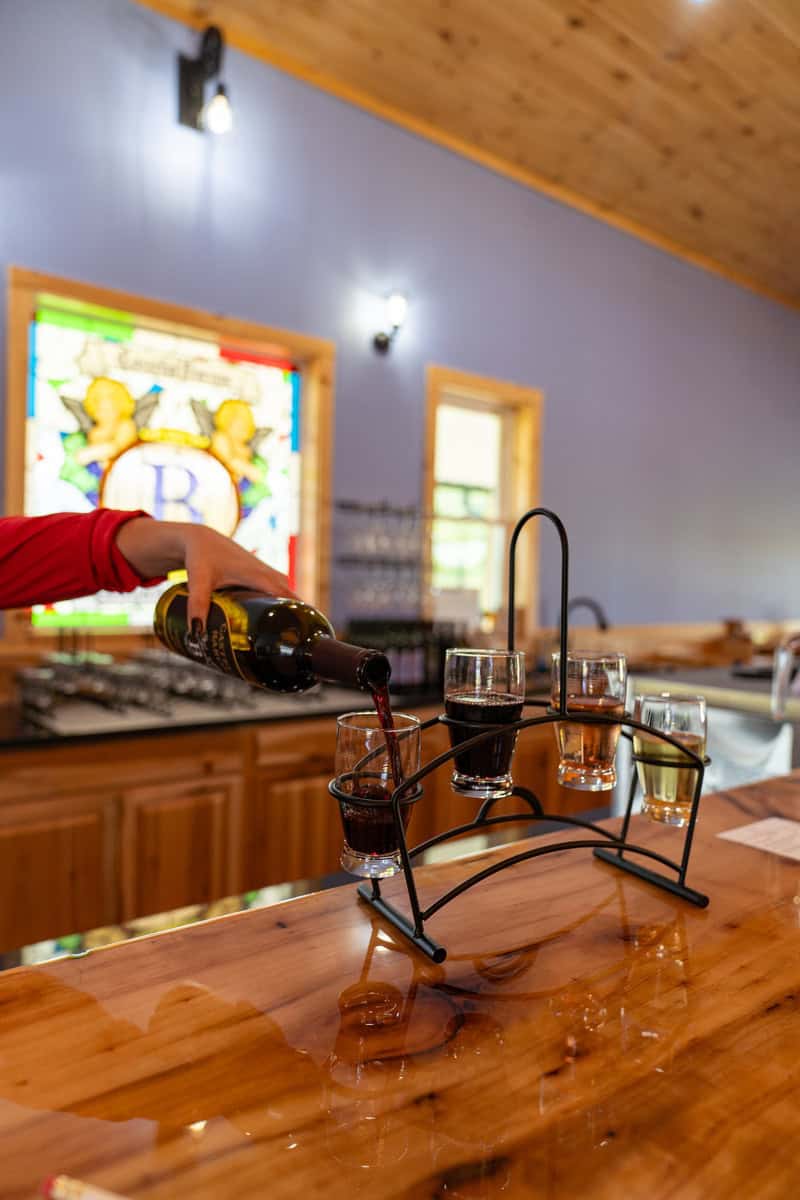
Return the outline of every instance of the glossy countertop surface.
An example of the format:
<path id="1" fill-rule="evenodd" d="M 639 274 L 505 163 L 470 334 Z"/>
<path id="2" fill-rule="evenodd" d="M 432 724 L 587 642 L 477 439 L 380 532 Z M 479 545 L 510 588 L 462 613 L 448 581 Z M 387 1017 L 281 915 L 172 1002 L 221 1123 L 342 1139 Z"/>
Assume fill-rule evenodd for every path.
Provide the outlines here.
<path id="1" fill-rule="evenodd" d="M 354 878 L 341 869 L 325 876 L 284 882 L 210 901 L 134 918 L 125 922 L 69 934 L 0 952 L 0 972 L 23 966 L 36 965 L 66 957 L 82 955 L 117 944 L 192 925 L 219 917 L 265 907 L 328 889 L 352 884 Z M 518 837 L 541 837 L 559 826 L 557 822 L 535 821 L 525 830 L 500 825 L 474 833 L 456 843 L 443 843 L 422 853 L 419 861 L 426 864 L 446 861 L 455 857 L 510 843 Z M 581 811 L 581 819 L 597 822 L 610 817 L 610 806 Z"/>
<path id="2" fill-rule="evenodd" d="M 797 1193 L 796 1146 L 800 1115 L 800 862 L 718 838 L 718 832 L 772 815 L 800 817 L 800 776 L 795 775 L 703 799 L 688 882 L 712 898 L 702 911 L 577 850 L 529 861 L 485 882 L 436 915 L 429 929 L 451 952 L 436 966 L 394 938 L 346 886 L 0 977 L 0 1198 L 27 1200 L 50 1172 L 64 1172 L 126 1196 L 160 1200 L 328 1197 L 642 1198 L 786 1197 Z M 458 860 L 421 869 L 417 878 L 424 904 L 475 866 Z M 636 817 L 634 840 L 675 855 L 681 834 Z M 507 851 L 492 849 L 479 856 L 485 863 Z"/>

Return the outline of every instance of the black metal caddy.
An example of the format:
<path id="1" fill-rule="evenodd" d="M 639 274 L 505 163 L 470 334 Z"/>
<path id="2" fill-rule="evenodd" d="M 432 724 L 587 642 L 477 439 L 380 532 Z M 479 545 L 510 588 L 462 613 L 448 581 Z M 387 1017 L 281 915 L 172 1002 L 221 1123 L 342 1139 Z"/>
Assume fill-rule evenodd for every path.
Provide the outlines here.
<path id="1" fill-rule="evenodd" d="M 515 650 L 515 605 L 516 551 L 520 532 L 531 519 L 542 516 L 552 522 L 558 532 L 561 548 L 560 682 L 558 708 L 545 701 L 526 701 L 525 708 L 545 709 L 544 715 L 525 717 L 512 724 L 501 726 L 476 725 L 477 735 L 430 760 L 392 792 L 391 803 L 401 862 L 410 908 L 410 918 L 382 896 L 379 878 L 359 884 L 358 896 L 434 962 L 445 961 L 447 949 L 429 936 L 424 925 L 440 909 L 477 884 L 499 872 L 527 860 L 570 849 L 591 849 L 597 858 L 702 908 L 708 904 L 708 897 L 685 884 L 707 757 L 701 758 L 673 737 L 634 720 L 627 712 L 621 717 L 580 713 L 580 724 L 622 725 L 621 735 L 631 741 L 635 729 L 679 748 L 685 761 L 632 754 L 632 761 L 694 771 L 696 776 L 690 819 L 683 830 L 683 851 L 679 862 L 627 840 L 638 779 L 634 769 L 626 809 L 618 836 L 592 822 L 575 817 L 546 813 L 534 791 L 516 784 L 511 791 L 527 808 L 507 816 L 491 816 L 491 810 L 500 797 L 483 800 L 474 818 L 409 849 L 400 812 L 400 802 L 421 796 L 423 779 L 458 755 L 503 731 L 524 729 L 571 719 L 567 701 L 568 588 L 569 548 L 565 527 L 559 517 L 549 509 L 537 507 L 524 514 L 514 528 L 509 547 L 508 582 L 508 650 Z M 532 846 L 484 867 L 435 899 L 424 909 L 420 906 L 414 875 L 413 861 L 433 846 L 463 834 L 519 821 L 539 821 L 574 827 L 593 835 Z M 452 722 L 443 713 L 423 723 L 421 729 Z M 329 792 L 340 802 L 346 802 L 349 796 L 332 781 Z M 662 867 L 662 871 L 631 858 L 630 854 Z"/>

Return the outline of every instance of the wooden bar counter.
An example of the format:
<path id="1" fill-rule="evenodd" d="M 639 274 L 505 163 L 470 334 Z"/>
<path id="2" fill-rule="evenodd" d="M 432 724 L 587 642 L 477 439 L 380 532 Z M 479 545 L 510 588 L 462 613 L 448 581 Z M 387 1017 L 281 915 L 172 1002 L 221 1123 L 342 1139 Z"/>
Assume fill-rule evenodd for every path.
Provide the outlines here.
<path id="1" fill-rule="evenodd" d="M 718 832 L 774 815 L 800 819 L 800 774 L 703 799 L 688 883 L 711 896 L 709 909 L 696 909 L 577 850 L 529 862 L 479 885 L 432 919 L 430 932 L 448 947 L 450 957 L 439 967 L 420 957 L 373 920 L 348 887 L 0 976 L 0 1197 L 29 1200 L 46 1174 L 63 1172 L 126 1196 L 154 1200 L 239 1200 L 307 1197 L 512 1198 L 787 1198 L 800 1188 L 800 862 L 717 838 Z M 420 871 L 423 901 L 464 875 L 463 860 Z M 678 834 L 635 818 L 635 839 L 674 854 Z"/>

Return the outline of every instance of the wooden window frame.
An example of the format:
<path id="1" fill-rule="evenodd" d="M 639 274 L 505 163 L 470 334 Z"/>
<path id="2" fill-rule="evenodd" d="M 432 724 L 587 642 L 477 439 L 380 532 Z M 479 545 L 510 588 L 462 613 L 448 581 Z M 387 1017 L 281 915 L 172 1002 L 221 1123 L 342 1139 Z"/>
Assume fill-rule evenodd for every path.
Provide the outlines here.
<path id="1" fill-rule="evenodd" d="M 432 539 L 434 508 L 436 420 L 438 407 L 452 399 L 462 398 L 467 406 L 504 411 L 512 423 L 508 444 L 510 451 L 507 508 L 514 520 L 539 503 L 541 460 L 541 438 L 544 398 L 541 390 L 438 365 L 428 365 L 426 372 L 426 421 L 422 508 L 427 517 L 424 544 L 424 577 L 432 582 Z M 539 580 L 539 529 L 534 521 L 528 527 L 519 542 L 517 580 L 517 625 L 521 637 L 529 637 L 538 626 Z M 426 591 L 426 616 L 431 617 L 430 587 Z"/>
<path id="2" fill-rule="evenodd" d="M 38 301 L 44 297 L 76 300 L 98 306 L 127 311 L 150 327 L 180 334 L 209 338 L 294 362 L 300 370 L 302 379 L 301 432 L 302 471 L 297 572 L 298 592 L 324 610 L 328 609 L 330 581 L 331 498 L 335 347 L 331 341 L 137 295 L 12 266 L 8 269 L 7 374 L 5 432 L 5 515 L 22 515 L 24 508 L 26 397 L 28 364 L 28 326 Z M 26 610 L 11 610 L 5 614 L 0 653 L 19 657 L 27 649 L 39 653 L 55 647 L 57 634 L 33 630 Z M 149 634 L 145 631 L 123 634 L 99 633 L 104 651 L 123 654 L 136 649 Z"/>

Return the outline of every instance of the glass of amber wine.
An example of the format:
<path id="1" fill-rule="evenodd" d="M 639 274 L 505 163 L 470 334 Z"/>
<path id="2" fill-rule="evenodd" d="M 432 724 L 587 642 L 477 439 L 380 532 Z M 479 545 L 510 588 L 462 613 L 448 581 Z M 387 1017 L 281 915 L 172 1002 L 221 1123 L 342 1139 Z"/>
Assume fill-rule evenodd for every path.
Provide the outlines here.
<path id="1" fill-rule="evenodd" d="M 351 874 L 371 878 L 389 877 L 403 870 L 391 802 L 393 791 L 420 767 L 420 720 L 414 715 L 392 713 L 392 732 L 385 731 L 375 711 L 345 713 L 338 718 L 335 763 L 336 786 L 344 835 L 344 844 L 340 860 L 342 867 Z M 400 805 L 400 815 L 404 829 L 408 828 L 414 804 L 421 792 L 417 790 L 403 796 Z"/>
<path id="2" fill-rule="evenodd" d="M 680 827 L 685 826 L 690 819 L 698 772 L 690 766 L 692 761 L 679 747 L 640 730 L 633 730 L 634 755 L 650 758 L 652 762 L 637 762 L 637 771 L 643 795 L 642 813 L 659 822 Z M 702 759 L 705 755 L 707 730 L 706 700 L 703 696 L 662 694 L 658 695 L 640 695 L 635 698 L 634 719 L 670 736 Z"/>
<path id="3" fill-rule="evenodd" d="M 615 756 L 621 725 L 581 722 L 577 714 L 608 717 L 623 716 L 627 676 L 626 660 L 624 654 L 574 651 L 567 654 L 567 685 L 566 708 L 576 719 L 558 722 L 555 731 L 559 752 L 558 782 L 566 787 L 588 791 L 605 791 L 616 785 Z M 560 652 L 552 654 L 552 702 L 555 708 L 560 705 Z"/>

